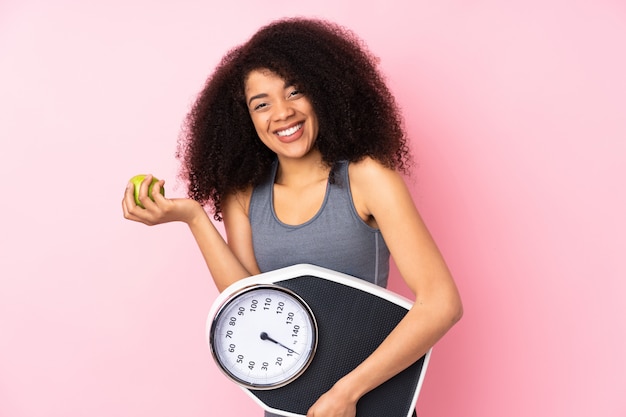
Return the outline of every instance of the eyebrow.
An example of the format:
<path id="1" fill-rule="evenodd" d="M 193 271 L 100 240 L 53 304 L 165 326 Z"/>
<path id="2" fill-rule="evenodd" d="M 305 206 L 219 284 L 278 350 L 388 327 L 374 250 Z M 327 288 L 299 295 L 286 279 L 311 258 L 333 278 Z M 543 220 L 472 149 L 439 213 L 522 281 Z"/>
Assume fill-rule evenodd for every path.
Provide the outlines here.
<path id="1" fill-rule="evenodd" d="M 251 97 L 248 102 L 248 106 L 250 105 L 253 100 L 257 99 L 264 98 L 268 97 L 268 94 L 264 93 L 262 93 Z"/>
<path id="2" fill-rule="evenodd" d="M 250 99 L 248 101 L 248 106 L 250 105 L 252 101 L 256 99 L 267 98 L 268 96 L 268 94 L 264 93 L 263 93 L 250 97 Z M 290 87 L 295 87 L 295 83 L 285 82 L 284 83 L 284 89 L 288 89 Z"/>

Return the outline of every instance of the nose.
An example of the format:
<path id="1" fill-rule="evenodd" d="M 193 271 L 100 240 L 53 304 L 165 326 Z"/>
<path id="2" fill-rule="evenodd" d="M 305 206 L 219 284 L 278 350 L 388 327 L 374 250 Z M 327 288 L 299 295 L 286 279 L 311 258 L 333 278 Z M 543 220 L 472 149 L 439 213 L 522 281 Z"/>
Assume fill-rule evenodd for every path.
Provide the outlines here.
<path id="1" fill-rule="evenodd" d="M 273 115 L 275 120 L 283 120 L 287 119 L 295 114 L 295 111 L 292 106 L 290 101 L 286 100 L 280 100 L 275 103 Z"/>

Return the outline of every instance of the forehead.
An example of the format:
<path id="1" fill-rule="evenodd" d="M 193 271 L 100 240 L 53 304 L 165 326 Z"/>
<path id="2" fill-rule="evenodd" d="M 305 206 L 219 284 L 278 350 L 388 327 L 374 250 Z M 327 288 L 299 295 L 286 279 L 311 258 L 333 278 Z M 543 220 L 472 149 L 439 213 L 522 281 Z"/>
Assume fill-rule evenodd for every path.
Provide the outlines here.
<path id="1" fill-rule="evenodd" d="M 277 88 L 283 89 L 288 87 L 287 82 L 277 74 L 267 69 L 252 70 L 247 76 L 245 80 L 245 89 L 246 95 L 262 90 Z"/>

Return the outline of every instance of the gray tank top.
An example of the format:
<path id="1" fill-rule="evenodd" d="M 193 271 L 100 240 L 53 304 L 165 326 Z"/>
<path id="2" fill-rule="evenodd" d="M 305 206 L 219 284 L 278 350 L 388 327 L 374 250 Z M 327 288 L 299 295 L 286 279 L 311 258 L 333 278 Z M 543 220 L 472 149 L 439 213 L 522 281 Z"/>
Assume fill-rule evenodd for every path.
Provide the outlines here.
<path id="1" fill-rule="evenodd" d="M 333 182 L 328 182 L 325 197 L 320 210 L 312 219 L 300 225 L 288 225 L 281 222 L 275 214 L 273 202 L 273 187 L 278 164 L 276 160 L 267 179 L 252 191 L 249 214 L 252 231 L 253 247 L 260 271 L 265 272 L 300 263 L 308 263 L 327 268 L 360 278 L 383 287 L 387 285 L 390 253 L 379 230 L 369 226 L 359 217 L 354 206 L 349 184 L 348 169 L 348 162 L 341 162 L 336 165 Z"/>

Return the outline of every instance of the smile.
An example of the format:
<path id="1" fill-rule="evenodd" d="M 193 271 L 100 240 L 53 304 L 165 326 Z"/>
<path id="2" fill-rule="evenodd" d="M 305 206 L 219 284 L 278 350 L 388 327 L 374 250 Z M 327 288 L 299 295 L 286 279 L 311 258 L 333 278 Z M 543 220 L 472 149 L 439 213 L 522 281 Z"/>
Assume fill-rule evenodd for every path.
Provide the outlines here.
<path id="1" fill-rule="evenodd" d="M 276 131 L 276 134 L 281 137 L 291 136 L 301 129 L 303 125 L 303 123 L 298 123 L 298 124 L 294 126 L 284 130 Z"/>

